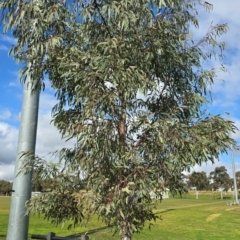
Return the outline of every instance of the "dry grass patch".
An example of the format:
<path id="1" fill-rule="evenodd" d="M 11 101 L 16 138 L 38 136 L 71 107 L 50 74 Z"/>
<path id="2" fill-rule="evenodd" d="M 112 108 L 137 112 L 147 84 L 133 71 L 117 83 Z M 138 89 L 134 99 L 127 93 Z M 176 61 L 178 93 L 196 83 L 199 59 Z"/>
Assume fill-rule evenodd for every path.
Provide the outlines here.
<path id="1" fill-rule="evenodd" d="M 209 216 L 208 217 L 206 220 L 208 223 L 208 221 L 212 221 L 221 215 L 222 214 L 212 214 Z"/>
<path id="2" fill-rule="evenodd" d="M 225 209 L 225 211 L 229 211 L 236 210 L 236 208 L 227 208 L 229 209 Z"/>

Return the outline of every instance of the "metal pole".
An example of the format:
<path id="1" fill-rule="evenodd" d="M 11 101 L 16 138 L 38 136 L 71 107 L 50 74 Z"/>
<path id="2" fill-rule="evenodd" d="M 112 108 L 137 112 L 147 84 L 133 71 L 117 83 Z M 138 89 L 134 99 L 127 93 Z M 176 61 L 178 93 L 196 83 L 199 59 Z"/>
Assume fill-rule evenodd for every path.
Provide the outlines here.
<path id="1" fill-rule="evenodd" d="M 29 151 L 34 153 L 35 151 L 36 137 L 38 116 L 39 96 L 39 91 L 32 92 L 33 83 L 28 75 L 24 85 L 23 99 L 21 115 L 21 119 L 18 140 L 18 147 L 16 160 L 15 167 L 14 179 L 13 184 L 13 190 L 11 200 L 10 214 L 9 219 L 7 236 L 7 240 L 24 240 L 28 239 L 28 231 L 29 217 L 25 215 L 26 211 L 25 205 L 26 201 L 30 199 L 31 195 L 31 187 L 32 173 L 24 174 L 18 174 L 22 165 L 22 160 L 21 155 L 23 151 Z"/>
<path id="2" fill-rule="evenodd" d="M 55 235 L 56 237 L 55 233 L 51 232 L 49 232 L 47 236 L 46 240 L 52 240 Z"/>
<path id="3" fill-rule="evenodd" d="M 232 157 L 232 169 L 233 173 L 234 187 L 235 198 L 235 202 L 237 203 L 239 202 L 238 199 L 238 194 L 237 185 L 236 178 L 235 169 L 234 154 L 234 150 L 232 150 L 231 159 Z"/>

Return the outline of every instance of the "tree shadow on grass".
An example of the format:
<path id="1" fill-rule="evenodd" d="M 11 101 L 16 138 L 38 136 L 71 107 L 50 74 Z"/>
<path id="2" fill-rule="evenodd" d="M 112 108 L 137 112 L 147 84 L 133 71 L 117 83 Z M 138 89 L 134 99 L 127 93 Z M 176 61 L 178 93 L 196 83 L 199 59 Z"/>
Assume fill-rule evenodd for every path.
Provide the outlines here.
<path id="1" fill-rule="evenodd" d="M 165 209 L 161 209 L 161 210 L 154 212 L 157 214 L 165 213 L 170 211 L 177 210 L 174 208 L 167 208 Z"/>
<path id="2" fill-rule="evenodd" d="M 6 239 L 6 235 L 0 235 L 0 239 Z"/>
<path id="3" fill-rule="evenodd" d="M 90 229 L 92 230 L 81 232 L 79 233 L 66 236 L 67 237 L 80 237 L 80 236 L 85 234 L 90 235 L 101 231 L 107 229 L 109 229 L 113 226 L 111 225 L 107 226 L 101 227 L 94 229 Z M 166 209 L 165 209 L 158 211 L 155 212 L 156 215 L 171 211 L 175 210 L 177 209 L 172 208 L 168 208 Z"/>
<path id="4" fill-rule="evenodd" d="M 79 236 L 86 234 L 86 232 L 88 236 L 89 235 L 93 234 L 97 232 L 99 232 L 106 229 L 109 229 L 113 226 L 111 225 L 109 226 L 99 227 L 99 228 L 88 230 L 90 231 L 86 231 L 71 235 L 67 236 L 68 237 L 81 237 Z"/>
<path id="5" fill-rule="evenodd" d="M 69 235 L 66 237 L 81 237 L 79 236 L 86 234 L 87 232 L 87 235 L 90 235 L 101 231 L 107 229 L 109 229 L 113 226 L 111 225 L 107 226 L 101 227 L 94 229 L 92 229 L 88 231 L 81 232 L 76 234 Z M 177 209 L 172 208 L 168 208 L 166 209 L 165 209 L 158 211 L 155 212 L 156 215 L 171 211 L 176 210 Z"/>

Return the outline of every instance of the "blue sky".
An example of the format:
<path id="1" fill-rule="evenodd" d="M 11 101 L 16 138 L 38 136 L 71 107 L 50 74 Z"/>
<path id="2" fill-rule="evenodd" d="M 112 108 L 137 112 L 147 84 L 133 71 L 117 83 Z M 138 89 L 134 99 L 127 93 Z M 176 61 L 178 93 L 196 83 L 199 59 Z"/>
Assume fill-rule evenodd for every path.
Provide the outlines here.
<path id="1" fill-rule="evenodd" d="M 240 6 L 240 1 L 235 1 L 233 4 L 226 0 L 209 0 L 214 6 L 213 12 L 207 13 L 203 9 L 199 9 L 200 26 L 199 29 L 193 30 L 193 36 L 198 39 L 202 37 L 207 31 L 211 23 L 216 24 L 228 23 L 229 29 L 228 33 L 221 38 L 226 44 L 225 57 L 224 62 L 229 72 L 224 73 L 220 72 L 212 89 L 213 95 L 213 104 L 208 109 L 214 114 L 221 114 L 226 117 L 225 112 L 229 112 L 231 120 L 235 122 L 236 126 L 240 129 L 240 43 L 240 16 L 239 12 Z M 0 34 L 0 90 L 1 88 L 0 100 L 0 179 L 10 180 L 13 179 L 14 165 L 17 149 L 18 130 L 21 111 L 22 93 L 22 85 L 20 84 L 18 72 L 20 68 L 11 57 L 8 56 L 8 52 L 15 41 L 10 34 L 6 36 Z M 66 147 L 71 146 L 72 142 L 64 142 L 54 127 L 50 124 L 51 118 L 51 109 L 56 102 L 53 93 L 47 84 L 46 91 L 41 93 L 37 138 L 36 153 L 41 156 L 47 156 L 48 153 L 59 149 L 64 146 Z M 213 165 L 209 163 L 194 167 L 193 170 L 198 171 L 203 170 L 208 173 L 213 170 L 217 166 L 223 165 L 227 167 L 229 175 L 232 175 L 231 160 L 229 155 L 222 155 L 219 160 Z M 236 166 L 236 170 L 240 170 L 240 158 L 236 152 L 235 162 Z M 240 132 L 236 132 L 233 136 L 240 146 Z M 210 63 L 217 67 L 220 62 L 214 61 Z M 3 31 L 1 26 L 0 32 Z"/>

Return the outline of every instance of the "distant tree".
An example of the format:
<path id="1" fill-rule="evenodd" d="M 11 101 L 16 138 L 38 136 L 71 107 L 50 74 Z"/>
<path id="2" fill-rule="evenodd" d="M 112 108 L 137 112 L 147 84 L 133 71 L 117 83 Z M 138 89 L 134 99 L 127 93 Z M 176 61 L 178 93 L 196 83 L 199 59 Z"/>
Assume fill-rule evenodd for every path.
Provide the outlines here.
<path id="1" fill-rule="evenodd" d="M 209 180 L 208 180 L 206 172 L 203 171 L 199 172 L 195 172 L 195 171 L 191 173 L 188 177 L 188 185 L 191 187 L 195 187 L 196 189 L 196 198 L 198 198 L 198 191 L 200 190 L 204 190 L 208 189 L 209 184 Z"/>
<path id="2" fill-rule="evenodd" d="M 232 191 L 234 188 L 234 179 L 232 178 L 230 178 L 229 183 L 229 189 L 230 187 Z"/>
<path id="3" fill-rule="evenodd" d="M 56 176 L 55 178 L 51 176 L 52 177 L 47 177 L 43 179 L 39 177 L 40 176 L 34 174 L 32 182 L 32 191 L 43 192 L 49 192 L 53 191 L 53 190 L 58 188 L 59 184 L 59 181 Z M 73 181 L 70 183 L 74 189 L 78 189 L 81 190 L 86 189 L 86 183 L 83 181 L 79 181 L 79 179 L 76 181 L 77 178 L 75 178 L 75 181 Z"/>
<path id="4" fill-rule="evenodd" d="M 237 188 L 240 189 L 240 171 L 238 171 L 234 174 L 236 174 Z"/>
<path id="5" fill-rule="evenodd" d="M 42 179 L 37 178 L 33 176 L 32 187 L 32 191 L 35 192 L 42 192 L 43 191 L 42 182 L 43 182 Z"/>
<path id="6" fill-rule="evenodd" d="M 56 189 L 59 183 L 58 184 L 58 179 L 56 178 L 50 177 L 48 178 L 44 178 L 46 179 L 42 180 L 42 186 L 43 190 L 49 192 L 47 191 L 51 191 L 55 189 Z"/>
<path id="7" fill-rule="evenodd" d="M 195 172 L 195 171 L 191 173 L 188 177 L 188 185 L 192 187 L 196 187 L 197 190 L 207 190 L 209 185 L 209 182 L 206 172 L 203 171 L 199 172 Z"/>
<path id="8" fill-rule="evenodd" d="M 231 185 L 231 180 L 228 173 L 227 174 L 227 170 L 225 166 L 219 166 L 221 167 L 216 167 L 214 171 L 210 172 L 210 178 L 213 182 L 212 185 L 214 190 L 215 190 L 219 189 L 221 192 L 221 199 L 223 199 L 222 192 L 223 191 L 228 191 L 232 184 Z"/>
<path id="9" fill-rule="evenodd" d="M 188 192 L 186 181 L 186 176 L 180 172 L 179 174 L 174 177 L 176 178 L 169 178 L 166 180 L 165 181 L 165 187 L 166 185 L 169 189 L 173 197 L 177 194 L 179 194 L 181 198 L 182 196 L 182 194 Z M 177 177 L 177 182 L 176 180 Z"/>
<path id="10" fill-rule="evenodd" d="M 12 182 L 7 181 L 3 180 L 0 180 L 0 194 L 7 195 L 11 195 L 12 189 Z"/>
<path id="11" fill-rule="evenodd" d="M 157 218 L 148 192 L 159 187 L 159 179 L 165 179 L 170 189 L 179 189 L 182 171 L 196 164 L 200 164 L 209 160 L 213 161 L 235 143 L 229 134 L 235 129 L 234 124 L 218 115 L 214 116 L 203 110 L 209 101 L 208 91 L 213 83 L 219 69 L 209 66 L 212 57 L 222 58 L 225 44 L 216 39 L 227 31 L 227 24 L 212 26 L 201 39 L 193 39 L 189 33 L 189 26 L 198 27 L 197 9 L 201 4 L 210 11 L 212 5 L 204 1 L 180 0 L 88 0 L 40 0 L 34 1 L 2 0 L 0 6 L 6 29 L 12 29 L 17 40 L 11 51 L 15 58 L 23 64 L 23 82 L 26 72 L 36 82 L 37 87 L 41 86 L 47 74 L 51 87 L 56 91 L 57 103 L 53 110 L 54 124 L 63 135 L 77 139 L 77 144 L 70 149 L 63 149 L 60 153 L 61 167 L 48 166 L 44 168 L 40 159 L 34 159 L 33 166 L 40 169 L 37 177 L 57 179 L 58 184 L 51 194 L 42 194 L 28 203 L 29 210 L 41 212 L 48 218 L 52 218 L 58 223 L 72 218 L 77 223 L 90 213 L 98 214 L 106 224 L 112 224 L 124 239 L 131 239 L 132 233 L 141 231 L 145 224 Z M 82 179 L 86 181 L 88 191 L 84 193 L 78 190 Z"/>

